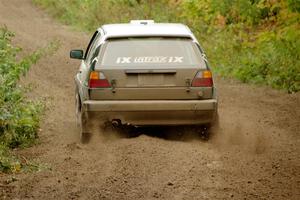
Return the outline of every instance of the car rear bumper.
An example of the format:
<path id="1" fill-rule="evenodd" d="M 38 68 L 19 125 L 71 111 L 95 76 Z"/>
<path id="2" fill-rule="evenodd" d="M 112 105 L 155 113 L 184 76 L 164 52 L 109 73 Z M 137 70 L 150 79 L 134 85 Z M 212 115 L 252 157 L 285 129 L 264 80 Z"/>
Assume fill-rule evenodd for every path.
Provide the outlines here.
<path id="1" fill-rule="evenodd" d="M 88 100 L 83 102 L 83 111 L 88 113 L 89 118 L 92 118 L 101 121 L 111 121 L 116 119 L 121 120 L 122 124 L 128 123 L 134 125 L 172 125 L 195 124 L 210 124 L 214 119 L 217 108 L 217 99 L 210 99 L 208 100 L 149 100 L 127 101 L 102 101 Z"/>

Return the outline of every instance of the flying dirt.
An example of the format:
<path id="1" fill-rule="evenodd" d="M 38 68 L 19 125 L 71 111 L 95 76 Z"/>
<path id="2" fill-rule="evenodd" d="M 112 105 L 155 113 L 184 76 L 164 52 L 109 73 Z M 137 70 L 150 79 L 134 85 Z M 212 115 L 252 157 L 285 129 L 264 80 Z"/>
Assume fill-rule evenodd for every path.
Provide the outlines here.
<path id="1" fill-rule="evenodd" d="M 217 78 L 219 104 L 220 128 L 214 131 L 209 139 L 203 139 L 194 128 L 168 128 L 158 127 L 139 130 L 135 137 L 130 137 L 132 130 L 116 131 L 110 128 L 103 131 L 95 130 L 87 144 L 80 143 L 75 123 L 75 113 L 74 76 L 78 68 L 78 61 L 69 59 L 69 50 L 85 48 L 91 35 L 61 24 L 48 16 L 43 10 L 34 6 L 30 0 L 0 0 L 0 25 L 6 25 L 8 29 L 16 33 L 13 43 L 23 48 L 25 52 L 31 52 L 48 44 L 55 39 L 60 41 L 60 48 L 54 55 L 44 56 L 20 83 L 34 85 L 33 91 L 29 94 L 30 98 L 46 98 L 48 108 L 43 118 L 39 135 L 39 144 L 29 148 L 17 151 L 18 155 L 43 166 L 39 172 L 13 174 L 0 174 L 0 199 L 195 199 L 300 199 L 300 93 L 290 94 L 265 87 L 243 84 L 233 80 Z"/>

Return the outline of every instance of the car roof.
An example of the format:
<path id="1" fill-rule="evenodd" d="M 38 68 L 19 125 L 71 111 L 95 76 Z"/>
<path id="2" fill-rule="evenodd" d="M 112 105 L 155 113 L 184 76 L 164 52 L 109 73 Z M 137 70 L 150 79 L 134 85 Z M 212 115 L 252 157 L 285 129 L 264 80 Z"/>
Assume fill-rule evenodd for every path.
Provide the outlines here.
<path id="1" fill-rule="evenodd" d="M 196 39 L 188 27 L 185 25 L 177 23 L 156 23 L 155 24 L 153 20 L 133 20 L 129 23 L 119 24 L 110 24 L 104 25 L 98 29 L 100 32 L 101 28 L 104 33 L 105 39 L 113 38 L 132 37 L 160 37 L 158 36 L 167 37 L 181 37 L 190 38 L 196 41 Z"/>

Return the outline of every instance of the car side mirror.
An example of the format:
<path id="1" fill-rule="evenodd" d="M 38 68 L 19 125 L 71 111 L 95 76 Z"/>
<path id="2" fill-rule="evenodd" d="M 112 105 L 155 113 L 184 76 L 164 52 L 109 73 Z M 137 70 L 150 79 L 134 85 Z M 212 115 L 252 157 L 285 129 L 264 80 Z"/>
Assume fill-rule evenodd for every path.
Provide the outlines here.
<path id="1" fill-rule="evenodd" d="M 70 58 L 77 59 L 82 59 L 80 60 L 84 59 L 84 55 L 83 50 L 71 50 L 70 53 Z"/>

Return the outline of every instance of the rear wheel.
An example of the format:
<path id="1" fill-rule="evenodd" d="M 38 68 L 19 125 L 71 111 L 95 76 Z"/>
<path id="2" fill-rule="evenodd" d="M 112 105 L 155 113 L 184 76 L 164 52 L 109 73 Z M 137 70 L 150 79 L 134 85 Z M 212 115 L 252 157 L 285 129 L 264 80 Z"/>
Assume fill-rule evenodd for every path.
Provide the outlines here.
<path id="1" fill-rule="evenodd" d="M 210 129 L 209 125 L 203 125 L 199 127 L 198 132 L 199 135 L 202 140 L 209 140 L 210 134 Z"/>
<path id="2" fill-rule="evenodd" d="M 217 110 L 214 118 L 214 119 L 211 123 L 207 124 L 201 125 L 198 130 L 199 136 L 204 140 L 209 140 L 219 129 L 219 116 Z"/>
<path id="3" fill-rule="evenodd" d="M 87 116 L 86 112 L 82 112 L 82 106 L 81 101 L 79 95 L 80 94 L 76 94 L 76 122 L 77 128 L 80 138 L 81 143 L 87 143 L 90 137 L 90 135 L 86 130 Z"/>
<path id="4" fill-rule="evenodd" d="M 209 137 L 212 137 L 218 133 L 220 129 L 219 120 L 219 115 L 217 110 L 216 113 L 214 120 L 212 124 L 210 124 L 209 131 Z"/>

